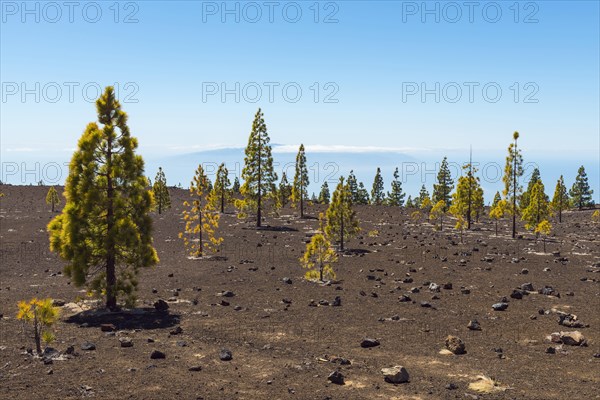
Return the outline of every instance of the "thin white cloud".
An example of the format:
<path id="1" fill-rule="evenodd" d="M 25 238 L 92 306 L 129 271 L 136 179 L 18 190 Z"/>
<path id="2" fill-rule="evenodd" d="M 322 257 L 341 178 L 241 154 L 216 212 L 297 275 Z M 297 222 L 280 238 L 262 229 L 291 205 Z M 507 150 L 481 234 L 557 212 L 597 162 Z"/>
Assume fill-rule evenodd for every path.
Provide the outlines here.
<path id="1" fill-rule="evenodd" d="M 429 151 L 429 149 L 424 148 L 402 147 L 392 147 L 370 146 L 335 145 L 320 145 L 305 145 L 305 151 L 315 153 L 407 153 L 421 151 Z M 298 151 L 299 145 L 276 145 L 272 147 L 274 153 L 295 153 Z"/>

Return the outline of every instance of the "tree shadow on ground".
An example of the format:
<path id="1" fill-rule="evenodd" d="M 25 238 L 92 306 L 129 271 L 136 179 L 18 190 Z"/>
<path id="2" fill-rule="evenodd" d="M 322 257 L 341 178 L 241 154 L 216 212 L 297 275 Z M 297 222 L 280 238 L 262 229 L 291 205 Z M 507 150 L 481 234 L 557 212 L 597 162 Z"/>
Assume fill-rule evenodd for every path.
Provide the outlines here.
<path id="1" fill-rule="evenodd" d="M 142 329 L 147 330 L 168 328 L 180 324 L 180 315 L 167 312 L 158 311 L 153 308 L 137 308 L 135 309 L 111 312 L 106 309 L 95 309 L 82 311 L 67 318 L 64 322 L 82 325 L 83 324 L 88 327 L 99 327 L 104 324 L 113 324 L 118 330 L 127 329 Z"/>
<path id="2" fill-rule="evenodd" d="M 341 251 L 341 254 L 346 255 L 358 255 L 367 254 L 371 253 L 371 250 L 363 249 L 343 249 L 345 250 Z"/>

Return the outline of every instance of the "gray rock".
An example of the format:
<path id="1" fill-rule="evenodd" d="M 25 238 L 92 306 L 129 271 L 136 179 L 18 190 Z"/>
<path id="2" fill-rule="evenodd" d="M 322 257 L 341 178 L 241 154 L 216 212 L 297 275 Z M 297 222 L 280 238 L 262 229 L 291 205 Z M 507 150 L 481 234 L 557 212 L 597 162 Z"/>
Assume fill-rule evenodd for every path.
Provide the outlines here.
<path id="1" fill-rule="evenodd" d="M 123 338 L 119 338 L 120 346 L 124 348 L 133 347 L 133 341 L 131 338 L 127 337 L 121 337 Z"/>
<path id="2" fill-rule="evenodd" d="M 96 346 L 94 343 L 90 342 L 85 342 L 81 345 L 81 349 L 85 351 L 91 351 L 96 350 Z"/>
<path id="3" fill-rule="evenodd" d="M 331 382 L 338 385 L 343 385 L 344 383 L 344 378 L 343 374 L 339 371 L 336 370 L 329 374 L 328 378 L 327 379 Z"/>
<path id="4" fill-rule="evenodd" d="M 362 348 L 368 348 L 375 347 L 380 345 L 380 343 L 379 341 L 375 339 L 366 338 L 362 340 L 360 345 L 361 345 Z"/>
<path id="5" fill-rule="evenodd" d="M 508 307 L 508 303 L 502 302 L 494 304 L 493 303 L 492 308 L 496 311 L 503 311 L 507 309 Z"/>
<path id="6" fill-rule="evenodd" d="M 161 299 L 158 299 L 154 304 L 154 308 L 158 311 L 163 312 L 168 310 L 169 308 L 169 307 L 168 303 Z"/>
<path id="7" fill-rule="evenodd" d="M 386 382 L 394 384 L 398 384 L 405 383 L 409 381 L 409 375 L 405 367 L 401 366 L 396 366 L 388 368 L 382 368 L 381 371 L 383 375 Z"/>
<path id="8" fill-rule="evenodd" d="M 228 361 L 232 360 L 233 356 L 231 351 L 227 349 L 221 349 L 219 353 L 219 357 L 221 361 Z"/>
<path id="9" fill-rule="evenodd" d="M 445 344 L 446 348 L 454 354 L 458 355 L 463 354 L 465 354 L 465 345 L 464 343 L 460 338 L 455 336 L 450 335 L 445 339 Z"/>
<path id="10" fill-rule="evenodd" d="M 481 331 L 482 329 L 478 321 L 474 319 L 475 320 L 470 320 L 467 326 L 468 329 L 470 330 L 474 330 Z"/>
<path id="11" fill-rule="evenodd" d="M 151 359 L 164 359 L 166 358 L 166 354 L 164 352 L 157 350 L 153 350 L 150 356 Z"/>

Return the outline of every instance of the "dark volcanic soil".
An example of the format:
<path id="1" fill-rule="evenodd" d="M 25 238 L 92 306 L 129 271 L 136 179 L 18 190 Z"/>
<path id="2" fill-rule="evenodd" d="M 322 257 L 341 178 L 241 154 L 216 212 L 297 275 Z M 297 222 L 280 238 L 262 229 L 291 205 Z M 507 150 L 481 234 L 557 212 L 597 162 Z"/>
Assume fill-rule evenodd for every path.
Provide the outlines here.
<path id="1" fill-rule="evenodd" d="M 600 359 L 593 356 L 600 351 L 600 230 L 588 211 L 567 213 L 547 244 L 547 254 L 531 234 L 516 242 L 508 237 L 508 225 L 501 224 L 501 236 L 495 238 L 493 225 L 485 218 L 464 236 L 464 245 L 456 231 L 435 232 L 429 223 L 413 224 L 406 211 L 384 207 L 357 207 L 363 235 L 348 242 L 353 251 L 343 256 L 335 267 L 340 282 L 325 286 L 305 281 L 298 260 L 309 236 L 318 225 L 317 219 L 297 219 L 295 211 L 284 209 L 279 218 L 268 217 L 266 223 L 279 229 L 256 230 L 251 222 L 239 221 L 233 213 L 222 216 L 220 231 L 225 239 L 224 260 L 188 260 L 178 233 L 182 230 L 181 203 L 188 192 L 172 189 L 173 209 L 155 217 L 154 242 L 161 260 L 157 267 L 141 271 L 138 310 L 115 315 L 83 314 L 72 302 L 86 293 L 60 274 L 64 263 L 48 250 L 46 226 L 53 215 L 44 201 L 47 187 L 2 186 L 0 222 L 1 247 L 0 294 L 0 399 L 71 399 L 85 397 L 109 399 L 464 399 L 477 393 L 467 387 L 479 375 L 490 376 L 509 390 L 477 395 L 483 399 L 600 399 Z M 66 300 L 56 330 L 57 340 L 52 346 L 63 353 L 72 344 L 76 353 L 47 365 L 25 352 L 34 345 L 15 318 L 17 301 L 35 296 Z M 577 315 L 587 327 L 577 329 L 587 337 L 588 347 L 549 344 L 545 337 L 553 332 L 576 330 L 559 325 L 556 309 Z M 411 382 L 397 385 L 386 383 L 380 369 L 397 365 L 406 366 Z M 547 285 L 560 292 L 560 297 L 531 293 L 520 300 L 509 297 L 514 289 L 529 281 L 536 290 Z M 440 355 L 447 335 L 459 336 L 466 344 L 466 355 Z M 154 313 L 152 304 L 158 299 L 171 300 L 169 313 Z M 326 379 L 337 368 L 345 376 L 345 385 L 335 385 Z M 310 301 L 332 300 L 339 295 L 342 306 L 309 306 Z M 507 311 L 495 311 L 490 307 L 505 295 L 509 301 Z M 452 283 L 452 288 L 431 292 L 428 283 Z M 361 348 L 363 338 L 379 339 L 380 347 Z M 117 333 L 102 332 L 99 323 L 114 323 Z M 219 360 L 220 349 L 230 349 L 232 361 Z M 466 324 L 476 318 L 483 330 L 469 331 Z M 134 347 L 120 347 L 121 337 L 131 337 Z M 80 347 L 85 341 L 94 342 L 97 350 L 85 351 Z M 166 353 L 166 359 L 150 359 L 153 349 Z M 351 361 L 350 366 L 330 361 L 337 356 Z M 216 296 L 225 289 L 234 292 L 234 297 Z M 324 208 L 312 206 L 308 214 L 315 216 Z M 548 346 L 556 347 L 556 354 L 546 354 Z M 404 293 L 413 301 L 398 301 Z M 291 285 L 283 281 L 284 276 L 292 279 Z M 452 382 L 457 389 L 445 388 Z M 188 371 L 198 365 L 201 371 Z"/>

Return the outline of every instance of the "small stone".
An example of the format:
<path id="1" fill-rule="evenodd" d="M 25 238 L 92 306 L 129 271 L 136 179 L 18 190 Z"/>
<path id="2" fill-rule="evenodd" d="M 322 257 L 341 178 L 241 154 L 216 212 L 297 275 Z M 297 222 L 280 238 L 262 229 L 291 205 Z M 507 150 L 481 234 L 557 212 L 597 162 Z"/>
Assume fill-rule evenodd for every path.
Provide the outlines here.
<path id="1" fill-rule="evenodd" d="M 459 338 L 455 336 L 450 335 L 446 338 L 445 342 L 446 348 L 454 354 L 458 355 L 463 354 L 465 354 L 465 345 L 463 341 Z"/>
<path id="2" fill-rule="evenodd" d="M 116 330 L 116 327 L 112 324 L 101 324 L 100 327 L 102 332 L 112 332 Z"/>
<path id="3" fill-rule="evenodd" d="M 188 368 L 188 371 L 197 372 L 202 370 L 202 366 L 198 365 L 197 366 L 193 366 Z"/>
<path id="4" fill-rule="evenodd" d="M 380 343 L 379 341 L 375 339 L 366 338 L 362 340 L 361 344 L 360 344 L 362 348 L 368 348 L 375 347 L 380 345 Z"/>
<path id="5" fill-rule="evenodd" d="M 440 286 L 435 283 L 430 283 L 428 288 L 429 288 L 430 291 L 435 292 L 440 292 Z"/>
<path id="6" fill-rule="evenodd" d="M 182 330 L 181 326 L 177 326 L 175 329 L 170 331 L 169 334 L 172 335 L 177 335 L 182 333 L 183 332 L 183 328 Z"/>
<path id="7" fill-rule="evenodd" d="M 292 284 L 292 279 L 288 277 L 284 277 L 282 280 L 285 284 Z"/>
<path id="8" fill-rule="evenodd" d="M 233 356 L 231 351 L 227 349 L 221 349 L 219 353 L 219 357 L 221 361 L 228 361 L 232 360 Z"/>
<path id="9" fill-rule="evenodd" d="M 96 346 L 94 343 L 90 342 L 85 342 L 81 345 L 81 349 L 85 351 L 89 351 L 96 350 Z"/>
<path id="10" fill-rule="evenodd" d="M 154 308 L 158 311 L 163 312 L 168 310 L 169 308 L 169 307 L 168 303 L 161 299 L 158 299 L 154 304 Z"/>
<path id="11" fill-rule="evenodd" d="M 443 289 L 448 290 L 452 290 L 453 288 L 453 287 L 452 283 L 446 283 L 443 285 Z"/>
<path id="12" fill-rule="evenodd" d="M 431 308 L 432 306 L 429 302 L 423 301 L 420 303 L 421 308 L 422 307 L 427 308 Z"/>
<path id="13" fill-rule="evenodd" d="M 328 378 L 327 379 L 331 382 L 338 385 L 343 385 L 344 383 L 344 378 L 343 374 L 339 371 L 336 370 L 329 374 Z"/>
<path id="14" fill-rule="evenodd" d="M 526 275 L 530 272 L 529 271 L 527 268 L 523 268 L 521 271 L 521 274 Z"/>
<path id="15" fill-rule="evenodd" d="M 450 383 L 445 386 L 445 388 L 448 390 L 455 390 L 459 387 L 453 383 Z"/>
<path id="16" fill-rule="evenodd" d="M 133 347 L 133 342 L 131 338 L 127 337 L 121 337 L 123 338 L 119 338 L 120 346 L 124 348 Z"/>
<path id="17" fill-rule="evenodd" d="M 234 292 L 227 290 L 225 291 L 223 291 L 219 294 L 217 295 L 224 297 L 229 297 L 227 298 L 233 297 L 235 296 Z"/>
<path id="18" fill-rule="evenodd" d="M 53 306 L 57 307 L 61 307 L 65 305 L 65 301 L 61 299 L 54 299 L 53 302 Z"/>
<path id="19" fill-rule="evenodd" d="M 500 303 L 493 304 L 492 307 L 495 311 L 503 311 L 507 309 L 508 307 L 508 303 L 504 302 L 500 302 Z"/>
<path id="20" fill-rule="evenodd" d="M 46 375 L 53 375 L 53 369 L 51 368 L 49 369 L 48 369 L 46 373 L 48 374 Z"/>
<path id="21" fill-rule="evenodd" d="M 555 354 L 556 352 L 556 351 L 555 347 L 549 346 L 551 347 L 546 348 L 545 353 L 550 354 Z"/>
<path id="22" fill-rule="evenodd" d="M 534 287 L 533 287 L 532 283 L 525 283 L 521 285 L 521 290 L 530 292 L 534 291 Z"/>
<path id="23" fill-rule="evenodd" d="M 158 350 L 153 350 L 150 356 L 151 359 L 164 359 L 166 358 L 166 354 L 165 353 Z"/>
<path id="24" fill-rule="evenodd" d="M 401 366 L 396 366 L 388 368 L 382 368 L 381 371 L 384 376 L 384 380 L 389 383 L 398 384 L 405 383 L 409 381 L 409 375 L 405 367 Z"/>
<path id="25" fill-rule="evenodd" d="M 399 297 L 399 301 L 402 302 L 408 302 L 412 301 L 410 297 L 406 295 L 402 295 Z"/>
<path id="26" fill-rule="evenodd" d="M 470 289 L 465 288 L 461 288 L 461 293 L 464 294 L 469 294 L 471 293 Z"/>
<path id="27" fill-rule="evenodd" d="M 482 329 L 478 321 L 474 319 L 475 320 L 470 320 L 467 326 L 468 329 L 470 330 L 474 330 L 481 331 Z"/>
<path id="28" fill-rule="evenodd" d="M 341 306 L 341 300 L 340 296 L 336 296 L 334 300 L 331 304 L 332 306 L 337 307 Z"/>
<path id="29" fill-rule="evenodd" d="M 514 299 L 522 299 L 523 297 L 523 292 L 515 289 L 511 294 L 510 297 Z"/>

